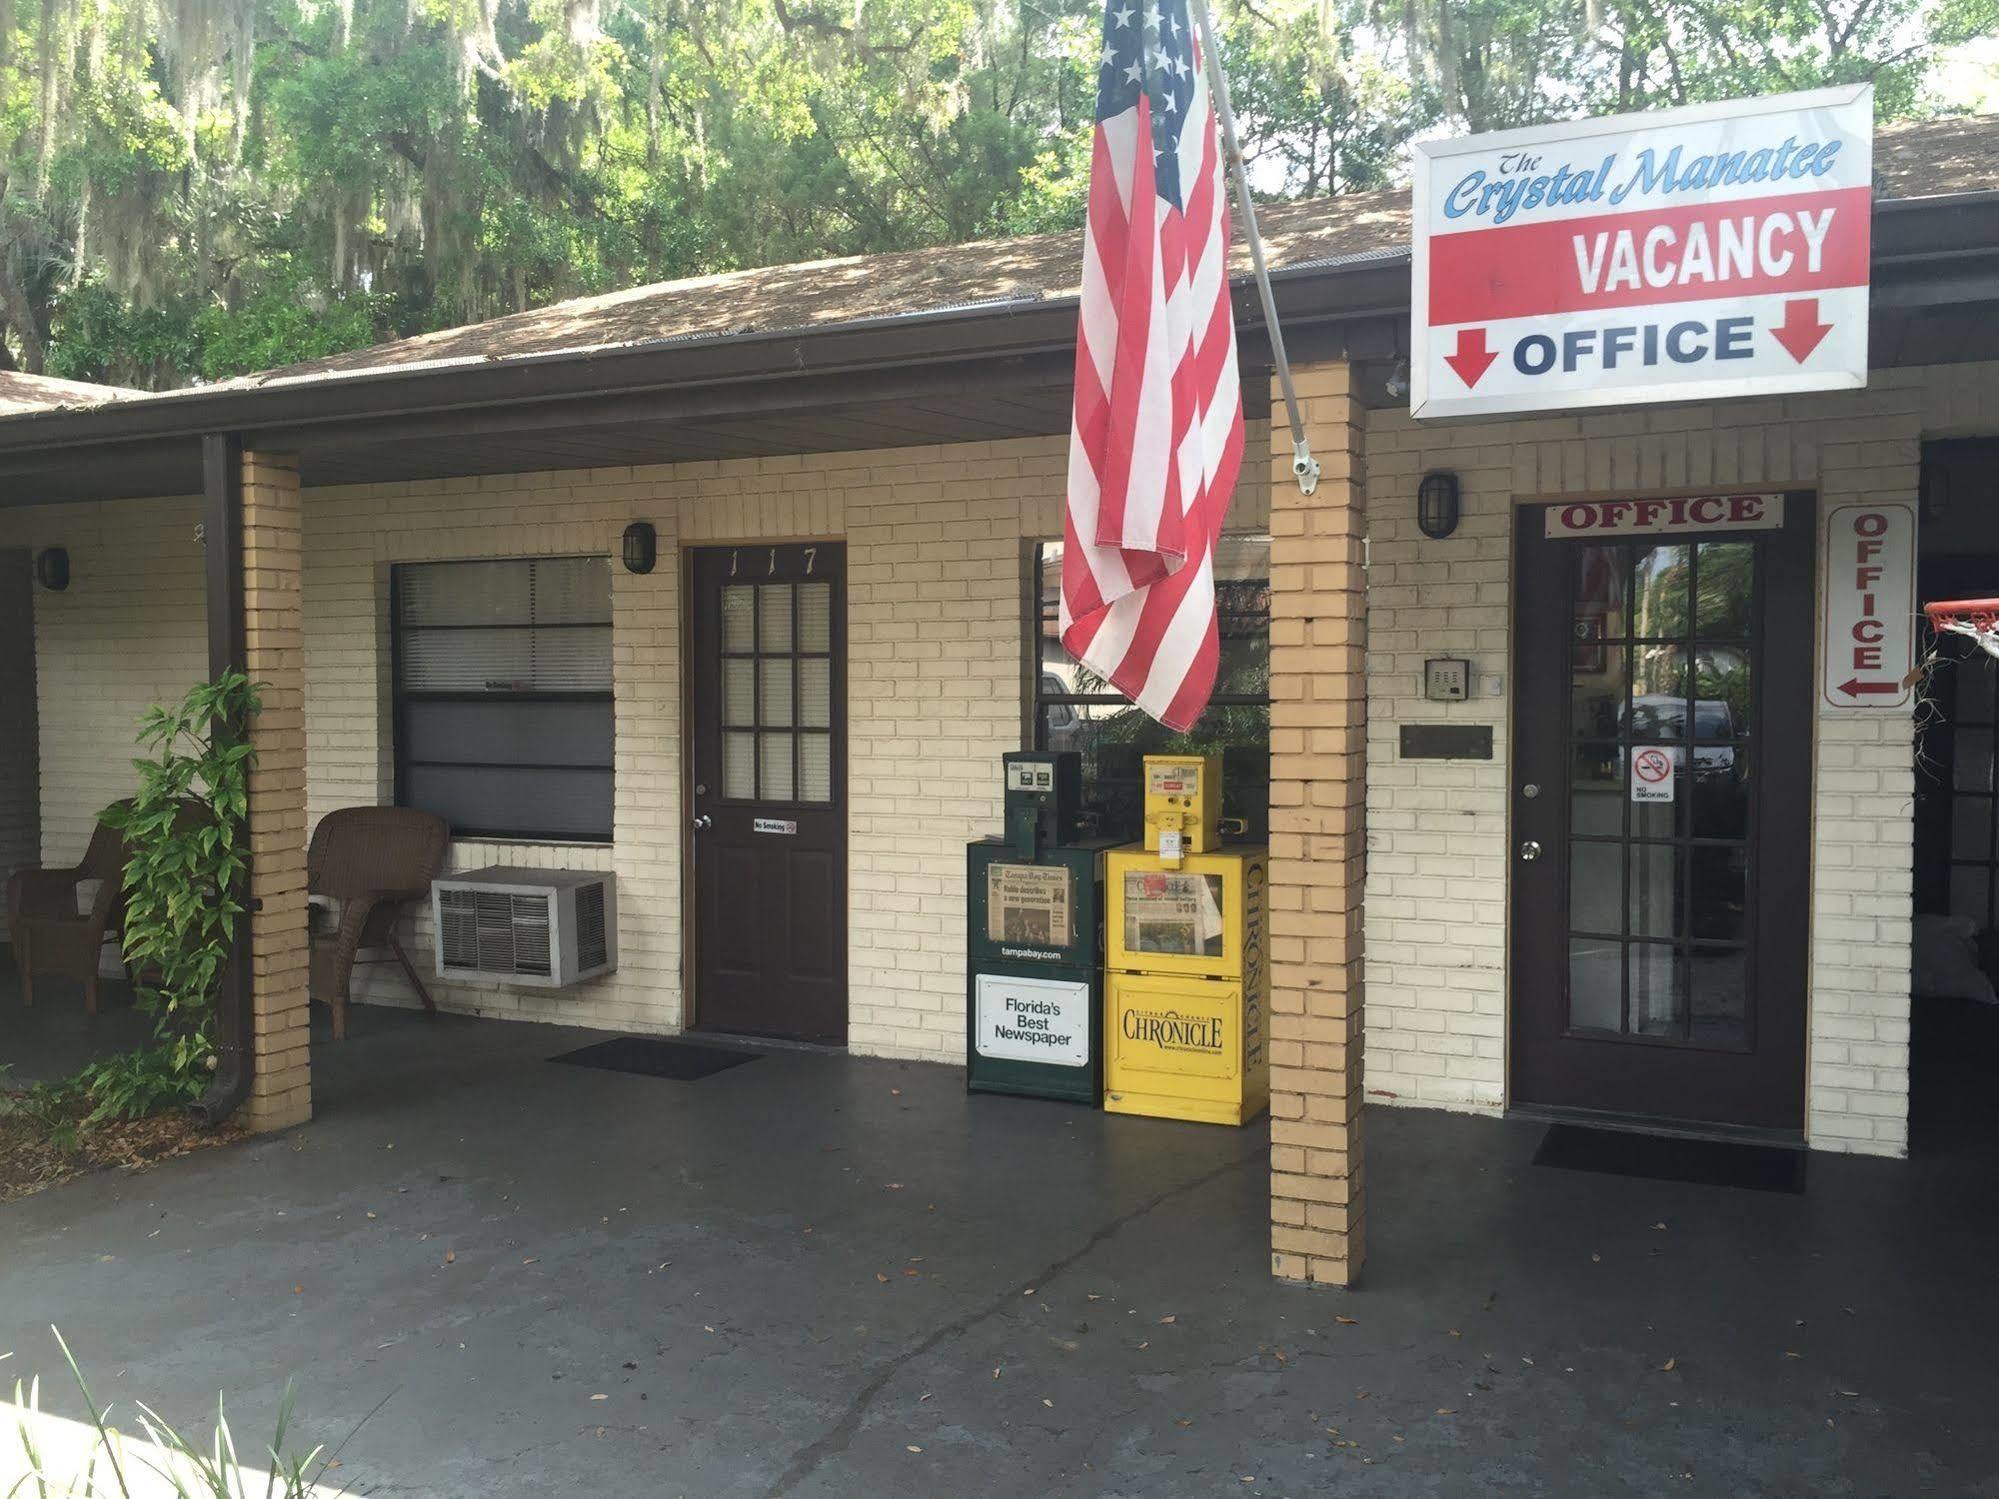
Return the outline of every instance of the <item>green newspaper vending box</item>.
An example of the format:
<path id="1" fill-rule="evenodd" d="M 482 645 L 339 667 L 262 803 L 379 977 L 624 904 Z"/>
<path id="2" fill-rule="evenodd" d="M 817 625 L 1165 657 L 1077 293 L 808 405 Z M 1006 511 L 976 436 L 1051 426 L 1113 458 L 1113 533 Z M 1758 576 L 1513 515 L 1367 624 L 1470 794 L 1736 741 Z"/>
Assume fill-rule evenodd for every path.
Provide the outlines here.
<path id="1" fill-rule="evenodd" d="M 1075 752 L 1023 752 L 1004 755 L 1006 836 L 968 844 L 968 1088 L 1097 1104 L 1102 1090 L 1102 885 L 1104 856 L 1119 840 L 1077 837 L 1080 761 Z"/>

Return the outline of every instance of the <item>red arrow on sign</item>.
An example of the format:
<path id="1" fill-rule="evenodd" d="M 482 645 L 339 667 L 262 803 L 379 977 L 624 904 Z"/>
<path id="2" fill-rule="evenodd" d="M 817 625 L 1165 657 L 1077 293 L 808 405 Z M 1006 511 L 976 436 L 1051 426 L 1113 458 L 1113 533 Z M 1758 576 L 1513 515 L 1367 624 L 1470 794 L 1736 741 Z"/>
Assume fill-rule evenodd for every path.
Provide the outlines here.
<path id="1" fill-rule="evenodd" d="M 1487 348 L 1485 328 L 1462 328 L 1459 333 L 1455 353 L 1445 355 L 1445 361 L 1451 365 L 1468 387 L 1474 387 L 1498 355 Z"/>
<path id="2" fill-rule="evenodd" d="M 1812 297 L 1786 301 L 1783 323 L 1771 329 L 1772 336 L 1780 342 L 1798 363 L 1803 363 L 1833 326 L 1818 321 L 1818 298 Z"/>
<path id="3" fill-rule="evenodd" d="M 1866 693 L 1893 693 L 1900 690 L 1901 684 L 1894 681 L 1862 681 L 1856 678 L 1851 678 L 1840 684 L 1838 690 L 1849 696 L 1856 696 Z"/>

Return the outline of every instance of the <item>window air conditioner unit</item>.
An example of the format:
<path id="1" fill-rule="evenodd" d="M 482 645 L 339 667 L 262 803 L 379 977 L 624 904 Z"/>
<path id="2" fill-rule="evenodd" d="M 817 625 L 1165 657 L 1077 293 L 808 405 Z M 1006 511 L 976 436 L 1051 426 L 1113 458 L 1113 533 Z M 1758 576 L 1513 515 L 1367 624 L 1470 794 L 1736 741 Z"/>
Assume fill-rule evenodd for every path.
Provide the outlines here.
<path id="1" fill-rule="evenodd" d="M 514 868 L 495 866 L 436 880 L 432 886 L 437 975 L 441 978 L 488 979 L 511 984 L 559 988 L 612 971 L 617 967 L 615 876 L 609 873 Z"/>

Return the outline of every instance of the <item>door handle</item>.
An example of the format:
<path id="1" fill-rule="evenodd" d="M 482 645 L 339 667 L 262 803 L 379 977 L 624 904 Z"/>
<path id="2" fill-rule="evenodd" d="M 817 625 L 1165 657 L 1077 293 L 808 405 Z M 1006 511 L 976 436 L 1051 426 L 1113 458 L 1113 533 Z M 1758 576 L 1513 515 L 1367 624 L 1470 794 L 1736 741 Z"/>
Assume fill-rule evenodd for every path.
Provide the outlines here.
<path id="1" fill-rule="evenodd" d="M 692 820 L 692 825 L 696 831 L 705 831 L 712 828 L 712 817 L 707 814 L 698 814 Z"/>
<path id="2" fill-rule="evenodd" d="M 1519 858 L 1525 862 L 1532 862 L 1538 859 L 1542 851 L 1542 846 L 1538 841 L 1529 839 L 1522 842 L 1519 849 Z"/>

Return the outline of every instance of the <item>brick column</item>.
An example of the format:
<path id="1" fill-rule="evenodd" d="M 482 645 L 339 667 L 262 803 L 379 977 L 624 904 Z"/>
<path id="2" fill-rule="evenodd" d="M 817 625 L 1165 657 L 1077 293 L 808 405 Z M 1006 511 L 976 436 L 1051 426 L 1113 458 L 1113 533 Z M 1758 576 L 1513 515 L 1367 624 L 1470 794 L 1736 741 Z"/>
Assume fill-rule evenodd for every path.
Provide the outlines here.
<path id="1" fill-rule="evenodd" d="M 254 1131 L 273 1131 L 301 1123 L 311 1116 L 305 854 L 306 850 L 304 692 L 301 599 L 301 497 L 297 459 L 289 454 L 243 453 L 242 524 L 246 669 L 251 681 L 261 684 L 262 709 L 252 731 L 258 754 L 249 787 L 253 912 L 250 923 L 255 1072 L 243 1120 Z"/>
<path id="2" fill-rule="evenodd" d="M 1271 482 L 1272 561 L 1270 865 L 1271 948 L 1271 1193 L 1273 1273 L 1281 1278 L 1349 1286 L 1363 1262 L 1362 1085 L 1362 904 L 1365 780 L 1364 412 L 1352 396 L 1347 364 L 1299 366 L 1295 379 L 1311 445 L 1323 471 L 1316 493 L 1303 497 L 1290 473 L 1292 445 L 1280 391 L 1273 380 Z"/>

